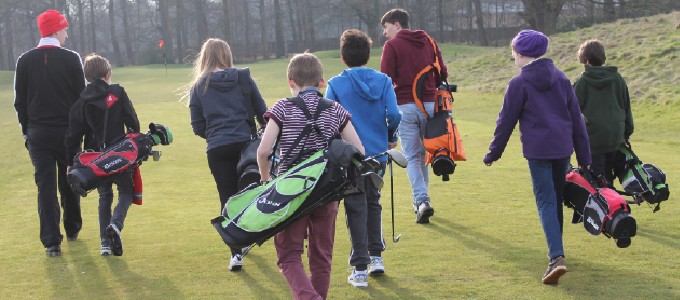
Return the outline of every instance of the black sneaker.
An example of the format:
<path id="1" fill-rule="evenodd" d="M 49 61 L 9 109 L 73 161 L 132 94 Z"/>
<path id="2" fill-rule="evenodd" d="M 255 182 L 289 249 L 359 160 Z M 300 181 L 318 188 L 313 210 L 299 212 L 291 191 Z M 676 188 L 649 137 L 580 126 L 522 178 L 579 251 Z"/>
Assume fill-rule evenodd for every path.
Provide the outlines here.
<path id="1" fill-rule="evenodd" d="M 60 245 L 56 245 L 48 247 L 45 248 L 46 254 L 47 257 L 51 257 L 60 256 L 61 254 L 61 249 Z"/>
<path id="2" fill-rule="evenodd" d="M 422 224 L 429 223 L 429 218 L 434 215 L 434 210 L 430 205 L 429 201 L 425 201 L 423 202 L 417 206 L 416 215 L 416 223 Z"/>
<path id="3" fill-rule="evenodd" d="M 111 250 L 113 255 L 116 256 L 122 256 L 123 252 L 123 248 L 120 231 L 116 225 L 114 224 L 110 224 L 106 229 L 106 233 L 109 238 L 111 239 Z"/>
<path id="4" fill-rule="evenodd" d="M 67 241 L 76 241 L 78 238 L 79 232 L 77 232 L 73 234 L 67 234 Z"/>

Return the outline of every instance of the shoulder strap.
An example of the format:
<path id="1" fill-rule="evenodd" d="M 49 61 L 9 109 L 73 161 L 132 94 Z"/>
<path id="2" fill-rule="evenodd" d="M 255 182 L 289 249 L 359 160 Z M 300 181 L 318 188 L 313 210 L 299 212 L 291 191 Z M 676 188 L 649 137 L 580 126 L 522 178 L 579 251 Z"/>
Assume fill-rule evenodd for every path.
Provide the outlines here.
<path id="1" fill-rule="evenodd" d="M 107 145 L 106 144 L 106 140 L 108 125 L 109 107 L 107 104 L 105 108 L 105 113 L 104 122 L 102 130 L 102 138 L 100 142 L 100 144 L 101 150 L 105 149 Z M 107 97 L 108 98 L 108 95 L 112 95 L 120 99 L 122 95 L 122 87 L 118 84 L 110 84 L 109 87 Z M 105 99 L 105 101 L 108 101 L 108 99 Z"/>
<path id="2" fill-rule="evenodd" d="M 304 114 L 307 121 L 305 126 L 301 132 L 286 153 L 282 156 L 281 161 L 285 161 L 291 154 L 293 149 L 314 130 L 318 135 L 322 134 L 321 130 L 316 122 L 323 111 L 333 106 L 335 102 L 323 97 L 318 100 L 317 108 L 313 116 L 307 107 L 304 101 L 301 97 L 297 96 L 295 97 L 287 98 L 287 100 L 291 102 L 299 108 L 301 109 Z M 302 149 L 297 156 L 301 155 L 304 150 L 305 144 L 301 144 Z M 295 161 L 297 157 L 296 158 L 290 161 Z"/>
<path id="3" fill-rule="evenodd" d="M 248 112 L 249 116 L 247 120 L 246 120 L 249 125 L 251 129 L 251 134 L 253 138 L 257 135 L 257 128 L 254 120 L 255 116 L 254 108 L 251 95 L 252 93 L 252 88 L 250 74 L 248 67 L 243 69 L 238 69 L 237 72 L 238 83 L 241 89 L 241 91 L 246 101 L 245 106 Z"/>
<path id="4" fill-rule="evenodd" d="M 428 35 L 427 37 L 432 47 L 434 56 L 434 63 L 426 66 L 415 76 L 414 81 L 412 85 L 412 93 L 414 100 L 416 104 L 421 110 L 428 119 L 429 115 L 426 111 L 422 99 L 422 94 L 423 86 L 428 74 L 432 73 L 436 76 L 434 82 L 441 81 L 441 64 L 438 58 L 437 53 L 437 46 L 434 40 Z"/>

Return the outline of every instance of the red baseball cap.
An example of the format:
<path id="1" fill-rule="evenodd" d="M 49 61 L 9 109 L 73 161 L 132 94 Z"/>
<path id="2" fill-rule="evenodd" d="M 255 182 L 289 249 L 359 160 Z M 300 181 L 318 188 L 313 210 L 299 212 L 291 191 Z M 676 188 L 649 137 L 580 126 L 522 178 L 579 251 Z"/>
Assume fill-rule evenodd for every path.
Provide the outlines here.
<path id="1" fill-rule="evenodd" d="M 48 36 L 69 26 L 69 25 L 64 15 L 62 15 L 59 11 L 53 10 L 47 10 L 39 15 L 37 18 L 37 24 L 39 28 L 42 37 Z"/>

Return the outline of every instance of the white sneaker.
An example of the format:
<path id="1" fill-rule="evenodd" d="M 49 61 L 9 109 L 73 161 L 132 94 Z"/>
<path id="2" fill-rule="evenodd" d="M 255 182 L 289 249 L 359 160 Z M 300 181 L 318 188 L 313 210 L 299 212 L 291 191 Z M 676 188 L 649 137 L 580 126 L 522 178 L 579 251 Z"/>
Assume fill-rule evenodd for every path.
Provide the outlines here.
<path id="1" fill-rule="evenodd" d="M 348 283 L 354 286 L 355 287 L 367 287 L 368 285 L 367 279 L 368 275 L 368 271 L 364 270 L 365 271 L 361 271 L 353 270 L 349 277 L 348 278 Z"/>
<path id="2" fill-rule="evenodd" d="M 371 262 L 370 266 L 369 264 L 368 273 L 369 275 L 374 276 L 381 275 L 385 273 L 385 271 L 382 257 L 378 256 L 370 256 Z"/>
<path id="3" fill-rule="evenodd" d="M 243 259 L 242 255 L 239 254 L 235 254 L 237 255 L 232 256 L 230 261 L 229 268 L 230 271 L 238 271 L 242 270 L 243 264 Z"/>

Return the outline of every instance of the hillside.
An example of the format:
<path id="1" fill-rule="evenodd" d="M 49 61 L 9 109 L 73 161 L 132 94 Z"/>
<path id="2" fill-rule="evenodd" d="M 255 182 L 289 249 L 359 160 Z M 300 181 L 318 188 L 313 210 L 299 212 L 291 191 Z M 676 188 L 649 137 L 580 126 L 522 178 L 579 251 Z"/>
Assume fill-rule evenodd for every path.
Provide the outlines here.
<path id="1" fill-rule="evenodd" d="M 674 13 L 636 19 L 623 19 L 613 23 L 603 24 L 575 31 L 550 36 L 550 45 L 546 56 L 554 59 L 557 66 L 563 70 L 573 81 L 584 68 L 578 63 L 577 52 L 580 44 L 587 39 L 598 39 L 604 44 L 607 55 L 606 65 L 617 66 L 628 83 L 632 101 L 651 101 L 662 105 L 680 101 L 680 60 L 680 29 L 676 28 L 680 21 L 680 11 Z M 481 55 L 466 55 L 446 58 L 455 80 L 464 91 L 503 93 L 508 80 L 517 74 L 517 69 L 512 61 L 509 47 L 499 47 L 494 51 Z"/>

